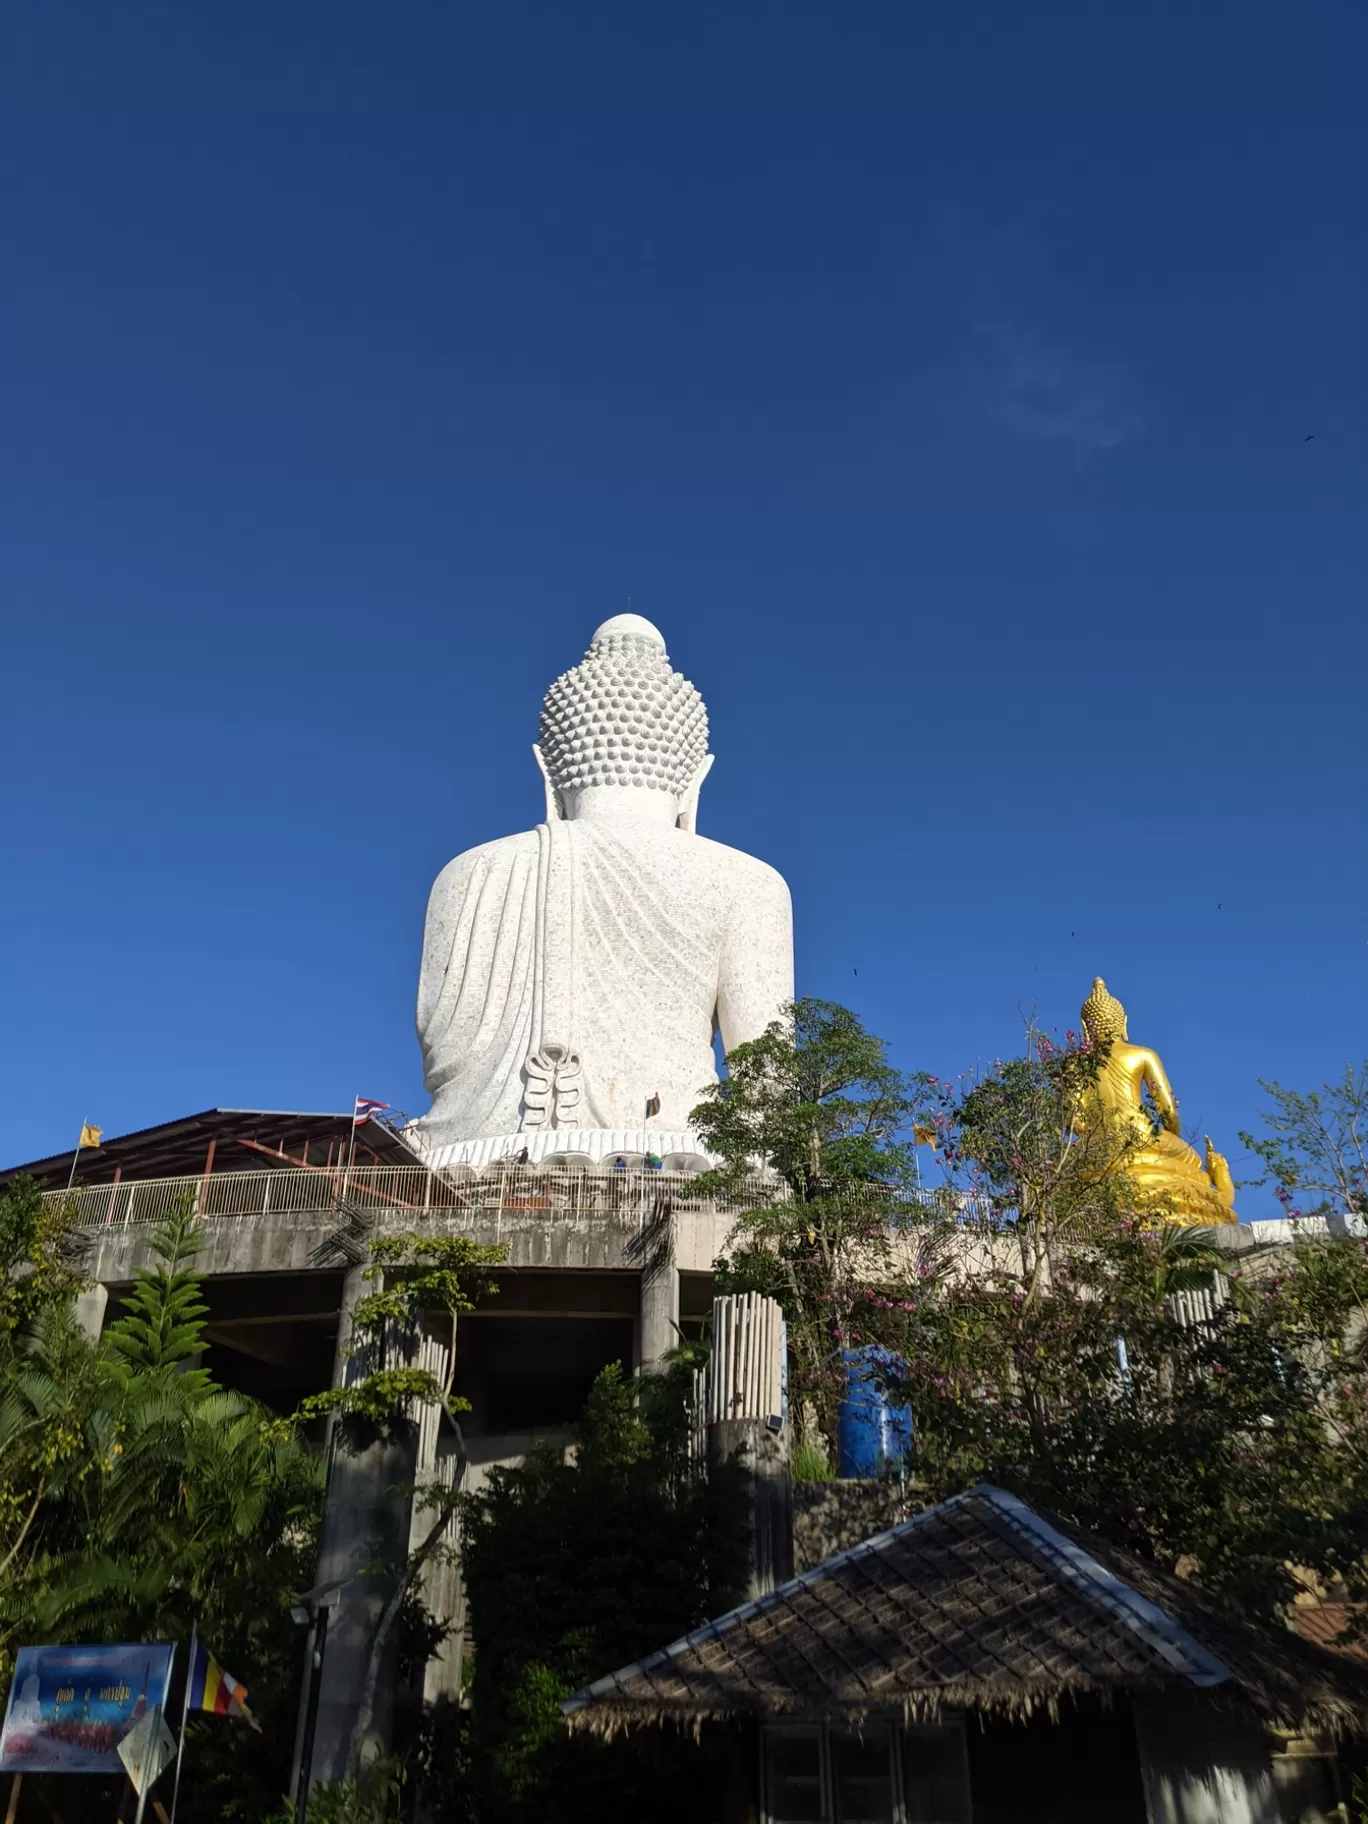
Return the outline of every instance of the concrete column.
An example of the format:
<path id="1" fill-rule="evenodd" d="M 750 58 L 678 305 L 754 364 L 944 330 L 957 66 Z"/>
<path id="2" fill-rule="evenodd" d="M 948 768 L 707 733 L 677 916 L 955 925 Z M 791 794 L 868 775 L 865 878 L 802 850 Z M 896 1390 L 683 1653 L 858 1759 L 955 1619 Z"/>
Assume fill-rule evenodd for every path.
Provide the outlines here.
<path id="1" fill-rule="evenodd" d="M 357 1264 L 350 1268 L 344 1279 L 339 1312 L 331 1388 L 338 1390 L 347 1385 L 349 1378 L 349 1353 L 354 1309 L 368 1282 L 363 1279 L 364 1264 Z"/>
<path id="2" fill-rule="evenodd" d="M 679 1344 L 678 1326 L 680 1302 L 673 1213 L 667 1208 L 654 1217 L 643 1237 L 643 1261 L 640 1280 L 639 1367 L 643 1373 L 659 1370 L 665 1355 Z"/>
<path id="3" fill-rule="evenodd" d="M 323 1520 L 317 1586 L 339 1585 L 330 1611 L 319 1680 L 310 1785 L 346 1777 L 353 1769 L 349 1760 L 374 1638 L 407 1561 L 411 1499 L 400 1491 L 416 1473 L 417 1435 L 414 1425 L 401 1420 L 390 1435 L 378 1435 L 368 1423 L 347 1417 L 336 1428 Z M 390 1630 L 381 1657 L 371 1724 L 359 1746 L 363 1758 L 388 1751 L 392 1733 L 399 1638 L 397 1622 Z"/>
<path id="4" fill-rule="evenodd" d="M 421 1596 L 434 1618 L 452 1629 L 425 1665 L 420 1696 L 425 1705 L 460 1701 L 465 1601 L 459 1563 L 440 1555 L 426 1563 L 420 1582 Z M 455 1444 L 436 1407 L 425 1408 L 420 1425 L 417 1479 L 421 1485 L 436 1481 L 447 1487 L 460 1487 L 464 1466 L 464 1443 Z M 447 1372 L 456 1343 L 457 1324 L 454 1316 L 449 1344 L 429 1336 L 422 1361 L 439 1378 Z M 409 1543 L 410 1554 L 420 1547 L 439 1516 L 435 1508 L 415 1501 Z M 454 1548 L 459 1544 L 459 1522 L 451 1519 L 443 1543 Z"/>
<path id="5" fill-rule="evenodd" d="M 98 1342 L 101 1334 L 109 1300 L 109 1292 L 105 1286 L 97 1282 L 87 1287 L 75 1300 L 73 1313 L 76 1323 L 92 1342 Z"/>
<path id="6" fill-rule="evenodd" d="M 747 1600 L 755 1600 L 793 1577 L 793 1495 L 790 1468 L 790 1427 L 772 1430 L 764 1419 L 748 1418 L 716 1421 L 708 1429 L 708 1456 L 710 1465 L 736 1463 L 746 1476 L 750 1499 L 750 1540 Z"/>
<path id="7" fill-rule="evenodd" d="M 363 1419 L 334 1419 L 316 1583 L 328 1612 L 317 1696 L 310 1769 L 310 1786 L 346 1777 L 352 1771 L 351 1748 L 361 1706 L 374 1637 L 408 1559 L 412 1500 L 400 1490 L 416 1481 L 419 1431 L 404 1419 L 383 1435 Z M 398 1624 L 391 1628 L 382 1653 L 370 1726 L 359 1746 L 363 1757 L 387 1751 L 392 1734 L 399 1637 Z M 335 1389 L 363 1377 L 366 1363 L 348 1355 L 354 1307 L 365 1287 L 360 1266 L 349 1271 L 343 1289 L 333 1381 Z"/>

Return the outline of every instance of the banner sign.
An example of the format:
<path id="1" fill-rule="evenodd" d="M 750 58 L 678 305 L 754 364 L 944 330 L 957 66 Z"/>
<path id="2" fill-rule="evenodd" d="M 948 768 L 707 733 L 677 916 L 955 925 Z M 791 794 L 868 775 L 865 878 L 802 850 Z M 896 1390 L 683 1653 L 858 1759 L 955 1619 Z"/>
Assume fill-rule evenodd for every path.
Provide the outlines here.
<path id="1" fill-rule="evenodd" d="M 28 1647 L 19 1651 L 0 1742 L 0 1772 L 58 1772 L 123 1773 L 118 1746 L 153 1707 L 166 1708 L 176 1647 L 170 1642 L 140 1645 Z"/>

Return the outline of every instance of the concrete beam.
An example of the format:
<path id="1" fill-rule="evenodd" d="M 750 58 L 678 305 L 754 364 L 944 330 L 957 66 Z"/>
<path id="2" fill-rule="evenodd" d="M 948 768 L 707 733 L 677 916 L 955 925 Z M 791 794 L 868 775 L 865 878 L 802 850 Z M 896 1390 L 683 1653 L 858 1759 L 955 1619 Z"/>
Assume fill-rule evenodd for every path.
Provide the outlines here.
<path id="1" fill-rule="evenodd" d="M 640 1270 L 644 1237 L 654 1224 L 634 1217 L 563 1218 L 539 1212 L 501 1215 L 431 1215 L 415 1223 L 388 1216 L 373 1231 L 378 1235 L 409 1230 L 425 1235 L 464 1235 L 477 1242 L 506 1247 L 508 1267 L 534 1270 L 607 1272 Z M 302 1220 L 273 1212 L 266 1216 L 207 1219 L 196 1271 L 205 1277 L 339 1270 L 347 1264 L 334 1221 Z M 130 1282 L 137 1271 L 152 1264 L 150 1228 L 140 1224 L 94 1232 L 90 1276 L 105 1285 Z M 676 1266 L 687 1271 L 709 1272 L 731 1228 L 731 1219 L 688 1214 L 671 1218 Z"/>

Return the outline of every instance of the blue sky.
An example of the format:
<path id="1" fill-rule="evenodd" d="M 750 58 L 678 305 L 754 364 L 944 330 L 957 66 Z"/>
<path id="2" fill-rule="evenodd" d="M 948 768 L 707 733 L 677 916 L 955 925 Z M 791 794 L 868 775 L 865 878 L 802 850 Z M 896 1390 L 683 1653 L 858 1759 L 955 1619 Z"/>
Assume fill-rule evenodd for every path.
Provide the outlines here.
<path id="1" fill-rule="evenodd" d="M 1360 5 L 759 5 L 207 4 L 12 2 L 0 15 L 0 612 L 5 630 L 1 1161 L 57 1151 L 85 1117 L 116 1133 L 210 1105 L 342 1109 L 356 1092 L 423 1109 L 412 1005 L 426 888 L 450 855 L 537 820 L 542 794 L 530 754 L 540 693 L 614 611 L 648 613 L 710 705 L 716 759 L 699 827 L 778 865 L 794 888 L 800 990 L 852 1003 L 907 1065 L 952 1074 L 1015 1046 L 1023 1007 L 1063 1029 L 1100 971 L 1168 1062 L 1184 1111 L 1237 1157 L 1265 1075 L 1309 1088 L 1363 1054 L 1365 857 L 1361 819 L 1368 382 L 1368 122 L 1361 104 L 1368 21 Z"/>

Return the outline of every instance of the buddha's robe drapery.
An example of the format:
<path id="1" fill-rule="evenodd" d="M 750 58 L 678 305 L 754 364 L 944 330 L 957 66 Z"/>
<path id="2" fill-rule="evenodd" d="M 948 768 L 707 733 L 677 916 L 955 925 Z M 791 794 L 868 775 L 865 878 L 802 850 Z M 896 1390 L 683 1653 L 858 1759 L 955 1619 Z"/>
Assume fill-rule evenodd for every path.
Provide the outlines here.
<path id="1" fill-rule="evenodd" d="M 704 1086 L 717 1080 L 711 1041 L 717 1028 L 727 1049 L 759 1034 L 793 996 L 791 908 L 787 886 L 777 872 L 751 857 L 670 825 L 563 820 L 471 850 L 448 865 L 434 885 L 428 908 L 418 1002 L 418 1030 L 433 1107 L 420 1125 L 431 1144 L 523 1131 L 542 1122 L 604 1129 L 640 1127 L 652 1098 L 661 1101 L 650 1126 L 683 1130 Z M 546 1087 L 556 1059 L 562 1062 L 563 1090 L 554 1095 Z"/>

